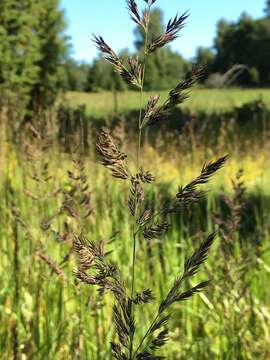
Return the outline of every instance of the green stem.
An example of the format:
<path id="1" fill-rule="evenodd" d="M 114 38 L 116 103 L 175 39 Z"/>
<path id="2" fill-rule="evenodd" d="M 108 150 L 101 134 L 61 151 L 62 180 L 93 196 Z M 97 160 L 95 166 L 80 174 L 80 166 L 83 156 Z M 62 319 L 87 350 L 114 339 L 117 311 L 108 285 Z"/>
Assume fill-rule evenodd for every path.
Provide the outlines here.
<path id="1" fill-rule="evenodd" d="M 142 73 L 142 84 L 140 94 L 140 111 L 138 128 L 139 132 L 138 140 L 138 144 L 137 163 L 137 170 L 138 172 L 140 167 L 141 149 L 142 131 L 142 111 L 143 101 L 143 90 L 145 77 L 146 59 L 147 55 L 146 53 L 146 49 L 145 47 L 143 64 Z M 147 35 L 146 37 L 146 43 L 147 41 Z"/>
<path id="2" fill-rule="evenodd" d="M 146 56 L 146 52 L 144 56 L 143 72 L 142 76 L 141 97 L 140 105 L 139 126 L 138 146 L 137 161 L 137 173 L 139 172 L 140 164 L 141 143 L 142 135 L 142 126 L 141 128 L 142 116 L 143 97 L 143 93 L 144 77 L 145 72 Z M 134 294 L 135 280 L 135 272 L 136 252 L 136 240 L 137 232 L 135 231 L 136 225 L 136 221 L 138 213 L 138 207 L 136 203 L 135 208 L 135 216 L 134 214 L 135 221 L 133 229 L 133 249 L 132 270 L 132 282 L 131 293 L 131 297 L 132 299 Z"/>
<path id="3" fill-rule="evenodd" d="M 149 21 L 145 31 L 144 57 L 143 59 L 142 74 L 142 79 L 140 93 L 140 111 L 138 123 L 138 128 L 139 132 L 138 139 L 137 164 L 137 173 L 139 172 L 140 166 L 141 151 L 142 131 L 142 125 L 141 127 L 142 122 L 143 108 L 142 110 L 143 104 L 143 95 L 145 75 L 147 52 L 148 35 Z M 138 212 L 138 207 L 136 203 L 135 207 L 135 211 L 134 218 L 135 220 L 133 228 L 133 242 L 132 265 L 132 278 L 131 293 L 130 297 L 132 300 L 134 295 L 135 289 L 135 276 L 136 254 L 136 239 L 138 232 L 136 229 L 137 224 L 136 223 Z M 133 344 L 134 334 L 132 334 L 130 339 L 129 354 L 129 359 L 133 359 Z M 148 10 L 150 15 L 150 4 Z"/>
<path id="4" fill-rule="evenodd" d="M 134 294 L 135 278 L 135 266 L 136 250 L 136 233 L 134 230 L 133 235 L 133 254 L 132 271 L 132 278 L 131 295 L 131 299 L 133 298 Z"/>
<path id="5" fill-rule="evenodd" d="M 144 342 L 146 338 L 147 338 L 156 322 L 158 319 L 160 315 L 159 311 L 158 313 L 155 317 L 148 329 L 147 331 L 143 337 L 135 352 L 134 351 L 134 355 L 132 359 L 136 357 L 136 355 L 140 349 Z"/>
<path id="6" fill-rule="evenodd" d="M 139 133 L 138 140 L 137 166 L 137 173 L 139 172 L 140 164 L 140 160 L 142 132 L 142 127 L 141 125 L 142 121 L 142 117 L 143 109 L 142 111 L 143 101 L 143 94 L 145 75 L 146 62 L 147 54 L 148 31 L 148 26 L 146 29 L 146 37 L 145 42 L 144 55 L 142 73 L 142 81 L 140 95 L 141 93 L 140 106 L 140 112 L 138 124 Z M 133 248 L 132 269 L 132 281 L 131 294 L 131 298 L 133 298 L 135 285 L 135 271 L 136 249 L 136 238 L 137 234 L 136 230 L 135 232 L 138 209 L 137 203 L 135 206 L 135 222 L 133 230 Z M 150 5 L 148 10 L 149 12 L 150 10 Z"/>
<path id="7" fill-rule="evenodd" d="M 19 264 L 19 248 L 18 229 L 17 220 L 13 218 L 13 223 L 14 245 L 14 255 L 13 262 L 14 284 L 14 311 L 16 314 L 17 318 L 19 318 L 19 295 L 20 297 L 19 291 L 20 287 L 19 286 L 19 275 L 20 271 Z M 20 359 L 19 358 L 19 349 L 18 328 L 18 321 L 16 320 L 13 326 L 13 356 L 14 360 Z"/>

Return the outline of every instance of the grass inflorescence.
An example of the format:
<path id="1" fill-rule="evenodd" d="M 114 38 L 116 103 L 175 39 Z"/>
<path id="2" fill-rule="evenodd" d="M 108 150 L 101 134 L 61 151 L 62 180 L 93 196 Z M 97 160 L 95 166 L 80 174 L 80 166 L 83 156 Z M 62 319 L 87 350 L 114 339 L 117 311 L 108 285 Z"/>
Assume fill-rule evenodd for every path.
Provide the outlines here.
<path id="1" fill-rule="evenodd" d="M 152 186 L 155 179 L 151 173 L 141 167 L 142 145 L 142 137 L 144 128 L 158 123 L 164 120 L 174 107 L 184 102 L 188 95 L 189 91 L 201 74 L 202 69 L 195 69 L 185 79 L 177 84 L 175 88 L 170 91 L 168 97 L 163 104 L 159 105 L 159 95 L 150 98 L 145 108 L 140 110 L 138 122 L 138 153 L 135 173 L 130 170 L 127 155 L 121 151 L 108 131 L 104 131 L 99 135 L 96 147 L 102 164 L 110 170 L 113 177 L 130 182 L 130 193 L 128 203 L 128 209 L 133 220 L 132 233 L 133 245 L 130 250 L 131 266 L 131 281 L 125 281 L 118 266 L 110 261 L 105 250 L 105 242 L 94 243 L 85 239 L 81 234 L 74 239 L 74 247 L 79 259 L 79 267 L 75 272 L 76 277 L 85 284 L 98 286 L 99 294 L 111 293 L 114 297 L 113 314 L 114 323 L 118 339 L 111 342 L 112 353 L 114 358 L 120 360 L 147 359 L 162 359 L 157 353 L 169 340 L 168 313 L 174 303 L 180 302 L 188 299 L 208 285 L 209 281 L 202 281 L 186 290 L 182 290 L 183 283 L 195 275 L 206 258 L 215 236 L 214 234 L 208 236 L 194 253 L 185 261 L 184 270 L 181 276 L 176 274 L 176 278 L 168 292 L 157 306 L 157 311 L 151 323 L 142 338 L 137 334 L 138 321 L 135 316 L 141 311 L 144 305 L 155 300 L 154 291 L 149 288 L 138 291 L 136 279 L 137 273 L 137 257 L 138 247 L 141 242 L 163 237 L 170 229 L 169 214 L 177 214 L 204 197 L 205 193 L 200 188 L 225 164 L 226 156 L 220 158 L 216 161 L 204 165 L 199 176 L 186 185 L 179 187 L 175 197 L 158 210 L 146 202 L 146 185 Z M 145 33 L 145 41 L 143 62 L 140 64 L 138 59 L 129 60 L 129 70 L 124 66 L 123 62 L 107 44 L 101 36 L 94 36 L 94 42 L 105 58 L 123 78 L 128 83 L 138 86 L 141 91 L 141 107 L 143 94 L 145 73 L 147 69 L 147 59 L 152 53 L 176 39 L 188 16 L 187 13 L 169 20 L 165 33 L 152 39 L 148 39 L 148 29 L 151 18 L 151 7 L 154 1 L 146 1 L 148 7 L 140 14 L 137 4 L 134 0 L 128 0 L 127 5 L 132 20 L 136 22 Z"/>
<path id="2" fill-rule="evenodd" d="M 222 134 L 222 127 L 219 135 L 203 123 L 207 136 L 205 145 L 189 123 L 185 132 L 168 134 L 164 129 L 176 107 L 191 106 L 194 93 L 192 89 L 202 70 L 195 69 L 183 79 L 176 82 L 174 89 L 161 95 L 144 93 L 144 80 L 149 56 L 178 35 L 187 19 L 185 13 L 170 20 L 164 34 L 147 40 L 141 57 L 122 60 L 99 35 L 93 39 L 118 74 L 138 90 L 129 93 L 123 106 L 134 106 L 139 109 L 125 126 L 136 130 L 127 135 L 119 122 L 119 128 L 100 130 L 92 147 L 92 138 L 80 128 L 80 139 L 87 138 L 89 147 L 77 146 L 76 137 L 70 136 L 65 150 L 50 139 L 60 136 L 56 129 L 46 136 L 44 128 L 32 128 L 29 141 L 18 146 L 10 142 L 1 144 L 0 165 L 2 174 L 0 192 L 1 282 L 0 301 L 0 352 L 3 359 L 130 359 L 202 359 L 211 358 L 242 359 L 269 359 L 270 301 L 268 287 L 270 269 L 269 256 L 269 160 L 267 156 L 269 145 L 269 135 L 266 127 L 261 138 L 254 143 L 249 138 L 240 152 L 241 138 L 231 128 L 235 141 L 235 149 Z M 146 10 L 141 12 L 135 1 L 128 1 L 127 6 L 132 19 L 147 32 L 153 4 L 159 1 L 144 1 Z M 263 107 L 261 101 L 244 107 L 244 115 Z M 213 191 L 208 193 L 205 188 L 212 177 Z M 157 136 L 156 149 L 149 140 L 150 135 Z M 204 90 L 197 89 L 194 96 L 204 96 Z M 214 95 L 222 98 L 226 91 L 220 90 Z M 74 118 L 84 124 L 79 111 Z M 230 161 L 223 167 L 227 159 L 226 152 L 230 152 Z M 211 147 L 212 140 L 216 140 L 217 148 Z M 103 103 L 101 111 L 107 111 Z M 231 89 L 234 95 L 239 90 Z M 235 176 L 239 168 L 244 169 Z M 93 98 L 102 94 L 92 94 Z M 216 157 L 214 161 L 204 161 Z M 109 97 L 106 93 L 106 105 Z M 191 122 L 196 120 L 193 114 Z"/>

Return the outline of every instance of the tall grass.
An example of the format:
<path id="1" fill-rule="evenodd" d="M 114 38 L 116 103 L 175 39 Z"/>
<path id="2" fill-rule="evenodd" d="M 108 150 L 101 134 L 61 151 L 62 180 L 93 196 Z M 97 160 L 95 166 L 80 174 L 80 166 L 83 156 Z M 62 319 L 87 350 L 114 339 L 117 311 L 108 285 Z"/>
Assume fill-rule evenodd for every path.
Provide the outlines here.
<path id="1" fill-rule="evenodd" d="M 206 237 L 199 247 L 185 262 L 183 270 L 179 275 L 175 274 L 175 280 L 161 301 L 157 303 L 156 310 L 152 315 L 152 320 L 146 326 L 140 322 L 140 317 L 148 303 L 153 303 L 155 299 L 154 291 L 150 288 L 137 288 L 137 259 L 139 245 L 143 247 L 142 241 L 149 242 L 164 237 L 170 228 L 169 215 L 184 212 L 187 207 L 203 198 L 205 194 L 199 187 L 206 184 L 209 180 L 224 164 L 226 157 L 222 157 L 215 162 L 209 163 L 204 165 L 199 175 L 186 185 L 179 187 L 176 196 L 157 210 L 155 204 L 149 204 L 145 199 L 146 184 L 151 184 L 156 179 L 150 172 L 144 170 L 141 163 L 142 151 L 142 136 L 146 127 L 150 127 L 164 120 L 176 105 L 183 103 L 187 96 L 187 92 L 192 86 L 200 75 L 201 70 L 193 70 L 192 74 L 170 91 L 166 100 L 160 104 L 158 95 L 151 97 L 143 110 L 143 96 L 145 72 L 147 71 L 147 59 L 154 52 L 176 39 L 187 18 L 187 14 L 177 15 L 169 21 L 165 33 L 148 40 L 148 31 L 151 18 L 151 7 L 157 1 L 147 0 L 147 7 L 141 14 L 135 1 L 127 0 L 127 6 L 132 20 L 140 26 L 145 35 L 144 50 L 142 60 L 132 58 L 128 58 L 128 66 L 122 61 L 104 40 L 101 36 L 95 36 L 94 41 L 100 51 L 127 83 L 140 89 L 141 106 L 138 122 L 138 140 L 136 172 L 132 173 L 129 168 L 126 154 L 120 151 L 113 139 L 108 132 L 104 131 L 98 137 L 97 148 L 102 164 L 110 170 L 114 178 L 130 182 L 130 194 L 128 202 L 129 211 L 134 220 L 132 225 L 131 270 L 130 287 L 117 265 L 107 258 L 106 242 L 102 241 L 94 242 L 87 239 L 83 231 L 74 238 L 73 245 L 79 260 L 79 266 L 75 273 L 76 277 L 82 282 L 88 285 L 96 286 L 100 295 L 110 293 L 114 299 L 113 316 L 117 339 L 111 339 L 112 357 L 119 360 L 146 359 L 160 359 L 165 357 L 158 355 L 160 351 L 169 340 L 169 330 L 168 323 L 171 317 L 169 313 L 173 304 L 187 300 L 207 286 L 209 281 L 201 281 L 197 285 L 191 286 L 185 290 L 184 286 L 197 272 L 206 259 L 215 237 L 214 233 Z M 143 337 L 138 334 L 138 328 L 144 332 Z"/>
<path id="2" fill-rule="evenodd" d="M 97 146 L 100 159 L 118 181 L 110 178 L 105 170 L 98 165 L 91 144 L 88 150 L 70 144 L 71 154 L 64 151 L 36 130 L 20 148 L 11 143 L 1 145 L 0 163 L 2 175 L 0 193 L 0 238 L 1 259 L 0 296 L 0 351 L 2 359 L 110 359 L 114 358 L 125 359 L 139 358 L 198 359 L 216 358 L 227 359 L 265 359 L 269 357 L 269 328 L 270 322 L 268 282 L 270 269 L 269 256 L 269 160 L 265 150 L 270 145 L 266 142 L 261 148 L 248 146 L 236 158 L 233 153 L 230 162 L 213 180 L 213 191 L 205 196 L 201 188 L 222 165 L 225 158 L 200 166 L 201 160 L 213 155 L 213 150 L 197 141 L 192 133 L 186 133 L 192 146 L 188 149 L 172 139 L 168 145 L 162 135 L 158 149 L 154 149 L 146 140 L 143 147 L 120 132 L 117 143 L 106 130 L 99 135 Z M 170 93 L 167 101 L 158 103 L 158 97 L 152 97 L 140 114 L 139 127 L 143 136 L 144 126 L 163 121 L 163 115 L 184 98 L 185 90 L 194 83 L 192 78 L 180 84 Z M 126 78 L 142 88 L 142 79 L 138 61 L 131 61 L 125 73 L 115 57 L 110 58 Z M 203 272 L 197 274 L 195 283 L 194 274 L 205 259 L 213 239 L 213 233 L 218 234 Z M 192 295 L 206 286 L 204 275 L 212 279 L 212 285 L 193 297 Z M 102 38 L 96 38 L 98 45 L 108 51 Z M 97 286 L 98 290 L 80 283 L 78 280 Z M 169 322 L 167 310 L 173 304 L 172 313 Z M 134 1 L 129 1 L 130 11 L 134 13 Z M 241 167 L 244 173 L 235 179 L 235 175 Z M 158 174 L 154 187 L 153 170 Z M 148 16 L 138 13 L 140 21 Z M 176 188 L 180 178 L 184 186 Z M 219 153 L 224 151 L 225 145 L 219 147 Z M 114 296 L 116 305 L 111 305 Z M 225 193 L 220 195 L 222 186 Z M 74 278 L 73 268 L 77 267 Z M 180 287 L 185 279 L 185 287 Z"/>
<path id="3" fill-rule="evenodd" d="M 42 194 L 53 194 L 56 189 L 70 190 L 68 171 L 74 168 L 69 156 L 49 149 L 36 164 L 37 174 L 43 172 L 42 159 L 49 159 L 48 173 L 52 176 L 50 181 L 39 185 L 28 176 L 32 171 L 31 165 L 9 152 L 2 167 L 1 206 L 1 325 L 0 348 L 5 360 L 13 357 L 14 341 L 11 332 L 17 318 L 19 356 L 31 359 L 53 358 L 57 359 L 83 357 L 97 359 L 110 358 L 110 339 L 114 333 L 111 324 L 111 304 L 107 296 L 101 301 L 96 293 L 74 283 L 73 270 L 75 263 L 74 255 L 70 255 L 71 239 L 66 237 L 67 227 L 77 226 L 77 219 L 70 217 L 66 225 L 66 215 L 55 218 L 46 232 L 41 227 L 62 205 L 62 197 L 54 196 L 39 202 L 32 197 L 38 194 L 38 186 Z M 268 289 L 269 269 L 269 196 L 263 187 L 253 187 L 247 176 L 243 177 L 248 180 L 242 220 L 234 236 L 236 251 L 229 261 L 234 272 L 240 266 L 239 256 L 248 244 L 249 253 L 256 263 L 249 263 L 245 273 L 251 284 L 239 303 L 230 301 L 235 289 L 225 281 L 222 268 L 228 263 L 228 258 L 221 255 L 219 235 L 204 270 L 213 276 L 213 283 L 209 290 L 188 302 L 175 307 L 176 320 L 172 319 L 170 335 L 173 339 L 165 350 L 169 359 L 188 358 L 196 359 L 207 358 L 267 358 L 269 354 L 268 344 L 269 314 L 268 306 L 270 301 Z M 177 218 L 171 218 L 172 229 L 162 242 L 155 240 L 146 244 L 137 257 L 137 287 L 143 289 L 146 282 L 154 288 L 157 302 L 165 296 L 164 282 L 173 282 L 174 275 L 183 266 L 184 256 L 197 247 L 202 234 L 198 229 L 202 229 L 203 233 L 215 230 L 213 215 L 218 213 L 226 221 L 228 212 L 227 206 L 218 195 L 223 184 L 221 176 L 212 182 L 213 192 L 209 193 L 205 202 Z M 111 246 L 114 250 L 111 256 L 124 274 L 130 274 L 131 262 L 127 261 L 132 246 L 130 216 L 126 210 L 125 183 L 112 181 L 100 167 L 86 158 L 85 169 L 91 180 L 93 213 L 87 222 L 86 235 L 92 239 L 108 239 L 118 230 L 118 234 Z M 18 225 L 18 274 L 20 292 L 18 308 L 14 308 L 14 231 L 13 227 L 14 221 L 11 211 L 15 203 L 20 210 L 21 221 Z M 150 201 L 160 204 L 173 195 L 174 186 L 159 179 L 155 187 L 148 195 Z M 191 179 L 200 170 L 186 158 L 180 165 L 183 179 Z M 39 257 L 40 250 L 56 263 L 64 273 L 66 278 L 57 275 L 50 266 Z M 143 311 L 141 319 L 143 323 L 151 320 L 152 306 Z M 229 162 L 224 170 L 229 178 L 234 169 Z M 226 186 L 227 196 L 232 197 L 233 191 Z M 146 157 L 145 165 L 151 165 L 152 159 Z M 236 325 L 241 327 L 240 332 L 236 332 Z M 244 242 L 241 246 L 237 239 Z M 236 286 L 241 289 L 241 282 Z M 169 166 L 163 161 L 164 167 Z M 242 159 L 241 165 L 246 165 Z"/>

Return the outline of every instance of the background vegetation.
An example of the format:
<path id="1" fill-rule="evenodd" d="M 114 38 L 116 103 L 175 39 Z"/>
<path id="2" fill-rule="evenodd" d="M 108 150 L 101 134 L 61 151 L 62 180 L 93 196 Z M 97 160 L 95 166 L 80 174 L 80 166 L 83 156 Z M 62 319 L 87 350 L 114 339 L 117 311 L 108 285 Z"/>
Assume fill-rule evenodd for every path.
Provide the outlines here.
<path id="1" fill-rule="evenodd" d="M 128 189 L 124 184 L 113 181 L 97 163 L 94 145 L 96 134 L 104 125 L 109 129 L 132 161 L 136 159 L 135 124 L 139 108 L 138 93 L 127 88 L 100 56 L 90 64 L 78 63 L 70 57 L 69 41 L 64 34 L 65 22 L 58 0 L 1 0 L 0 5 L 0 197 L 0 355 L 4 359 L 111 359 L 109 339 L 114 336 L 109 299 L 99 297 L 96 292 L 80 285 L 72 273 L 76 262 L 72 249 L 71 230 L 83 226 L 90 239 L 115 239 L 111 244 L 112 258 L 120 263 L 122 272 L 129 274 L 131 265 L 128 255 L 132 244 L 130 219 L 125 209 Z M 138 287 L 144 288 L 146 282 L 154 286 L 158 300 L 162 298 L 175 273 L 182 269 L 185 257 L 191 254 L 204 234 L 215 231 L 219 234 L 204 270 L 213 280 L 212 286 L 189 302 L 177 306 L 170 335 L 172 340 L 164 350 L 171 359 L 268 359 L 270 338 L 269 251 L 270 237 L 269 174 L 270 127 L 269 88 L 270 4 L 267 0 L 264 18 L 256 20 L 243 14 L 237 22 L 219 21 L 214 49 L 199 48 L 195 60 L 187 60 L 169 48 L 162 49 L 151 60 L 146 78 L 147 92 L 143 101 L 160 89 L 163 100 L 170 87 L 198 62 L 209 66 L 205 76 L 184 106 L 176 109 L 165 124 L 153 128 L 143 139 L 143 165 L 156 175 L 158 187 L 149 193 L 149 200 L 158 206 L 176 192 L 178 184 L 186 184 L 200 172 L 202 163 L 226 153 L 230 155 L 227 165 L 210 184 L 208 198 L 178 217 L 172 217 L 173 228 L 162 242 L 158 240 L 142 243 L 138 258 Z M 163 28 L 162 13 L 156 8 L 152 15 L 151 32 L 161 32 Z M 236 65 L 244 65 L 233 83 L 243 87 L 229 87 L 231 76 L 226 72 Z M 135 28 L 136 56 L 141 57 L 142 34 Z M 83 195 L 74 185 L 76 178 L 88 184 Z M 142 325 L 149 320 L 150 308 L 141 314 Z M 81 203 L 89 205 L 86 219 Z M 126 58 L 129 52 L 125 50 L 120 55 Z"/>
<path id="2" fill-rule="evenodd" d="M 229 84 L 254 87 L 263 86 L 268 86 L 270 82 L 270 68 L 268 58 L 270 38 L 270 29 L 269 5 L 267 2 L 265 10 L 265 15 L 263 18 L 256 20 L 244 12 L 236 22 L 232 22 L 222 18 L 217 24 L 216 36 L 215 37 L 213 47 L 209 48 L 198 47 L 194 59 L 188 60 L 183 58 L 179 53 L 172 51 L 169 47 L 160 50 L 153 56 L 148 65 L 149 69 L 146 79 L 146 90 L 158 90 L 167 89 L 174 84 L 175 78 L 182 78 L 192 66 L 197 64 L 206 65 L 207 70 L 201 82 L 208 87 L 220 88 Z M 102 55 L 91 64 L 77 65 L 77 69 L 83 74 L 82 79 L 88 78 L 87 83 L 84 83 L 84 90 L 92 92 L 100 90 L 117 90 L 122 91 L 126 89 L 124 82 L 119 80 L 115 75 L 111 68 L 104 60 Z M 151 39 L 151 32 L 155 34 L 161 33 L 164 29 L 163 14 L 161 10 L 157 8 L 152 11 L 151 20 L 150 37 Z M 131 55 L 140 57 L 142 52 L 141 45 L 143 42 L 143 34 L 138 25 L 134 30 L 136 52 Z M 228 71 L 236 65 L 242 65 L 241 71 L 233 74 L 236 76 L 229 76 Z M 127 48 L 118 55 L 126 57 L 131 54 Z M 69 70 L 69 78 L 72 84 L 72 79 L 76 73 L 74 68 L 74 73 Z M 82 90 L 82 83 L 76 88 L 69 87 L 70 90 Z"/>

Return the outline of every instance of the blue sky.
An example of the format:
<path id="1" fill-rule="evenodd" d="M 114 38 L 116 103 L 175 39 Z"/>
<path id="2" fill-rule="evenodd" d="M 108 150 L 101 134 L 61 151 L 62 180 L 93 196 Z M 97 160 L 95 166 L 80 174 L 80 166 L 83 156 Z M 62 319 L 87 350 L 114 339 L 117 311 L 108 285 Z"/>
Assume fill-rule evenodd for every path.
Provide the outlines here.
<path id="1" fill-rule="evenodd" d="M 127 13 L 125 0 L 61 0 L 61 7 L 65 10 L 66 18 L 68 25 L 67 33 L 71 38 L 71 42 L 73 46 L 73 53 L 72 55 L 75 59 L 90 62 L 97 55 L 97 51 L 91 41 L 91 34 L 95 33 L 103 36 L 107 43 L 116 51 L 126 48 L 133 50 L 133 46 L 134 38 L 133 34 L 134 24 L 129 18 Z M 190 17 L 185 28 L 182 32 L 182 36 L 174 43 L 172 47 L 188 59 L 194 56 L 196 48 L 201 45 L 204 46 L 211 46 L 216 32 L 216 23 L 221 17 L 230 20 L 237 20 L 241 13 L 245 12 L 255 18 L 260 18 L 263 14 L 263 9 L 265 4 L 265 0 L 163 0 L 157 0 L 156 5 L 163 9 L 165 22 L 179 11 L 179 13 L 189 10 Z M 141 0 L 137 0 L 138 4 L 146 4 Z"/>

